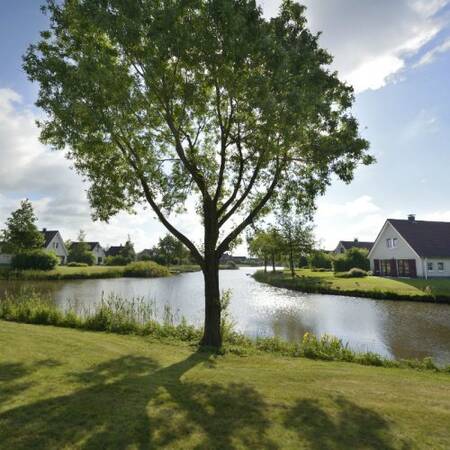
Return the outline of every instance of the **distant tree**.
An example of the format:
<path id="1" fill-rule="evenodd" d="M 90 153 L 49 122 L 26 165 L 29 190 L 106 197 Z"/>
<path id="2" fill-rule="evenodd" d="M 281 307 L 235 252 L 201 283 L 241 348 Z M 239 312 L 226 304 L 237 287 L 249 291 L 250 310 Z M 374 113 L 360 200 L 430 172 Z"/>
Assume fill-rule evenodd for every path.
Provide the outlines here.
<path id="1" fill-rule="evenodd" d="M 281 237 L 282 251 L 288 261 L 289 266 L 292 278 L 295 278 L 295 262 L 300 260 L 304 255 L 309 254 L 312 250 L 315 242 L 314 241 L 313 230 L 312 226 L 308 221 L 307 217 L 297 214 L 290 214 L 286 212 L 284 213 L 280 213 L 278 217 L 279 231 Z"/>
<path id="2" fill-rule="evenodd" d="M 368 257 L 368 250 L 364 249 L 356 248 L 350 248 L 343 253 L 335 256 L 333 263 L 333 268 L 335 272 L 343 272 L 348 271 L 354 268 L 362 269 L 366 271 L 370 270 L 370 263 Z"/>
<path id="3" fill-rule="evenodd" d="M 330 66 L 333 58 L 319 46 L 319 37 L 308 30 L 303 6 L 291 0 L 283 1 L 277 16 L 266 20 L 254 0 L 178 0 L 166 1 L 144 0 L 78 0 L 64 1 L 48 0 L 46 10 L 50 17 L 50 28 L 41 34 L 40 42 L 30 47 L 24 59 L 24 68 L 30 79 L 41 83 L 37 104 L 46 112 L 41 135 L 43 141 L 59 149 L 67 149 L 75 167 L 91 181 L 89 198 L 96 217 L 105 220 L 121 211 L 146 202 L 168 230 L 187 246 L 204 274 L 205 298 L 204 346 L 220 347 L 222 306 L 219 282 L 219 260 L 237 237 L 261 215 L 270 211 L 274 198 L 283 192 L 297 198 L 313 197 L 324 191 L 334 174 L 349 182 L 357 164 L 373 162 L 366 152 L 369 143 L 359 137 L 358 125 L 351 113 L 353 89 L 340 81 Z M 196 200 L 204 240 L 199 246 L 175 225 L 173 214 L 182 210 L 188 198 Z"/>
<path id="4" fill-rule="evenodd" d="M 131 240 L 130 236 L 128 236 L 128 238 L 125 244 L 122 248 L 119 254 L 126 262 L 126 264 L 127 264 L 136 260 L 136 254 L 134 249 L 134 245 Z"/>
<path id="5" fill-rule="evenodd" d="M 92 266 L 95 262 L 95 258 L 94 254 L 90 250 L 89 245 L 85 242 L 86 236 L 85 232 L 80 229 L 77 243 L 71 243 L 68 252 L 68 263 L 84 263 Z"/>
<path id="6" fill-rule="evenodd" d="M 0 241 L 3 241 L 2 247 L 2 251 L 6 253 L 15 254 L 25 251 L 43 248 L 45 242 L 43 234 L 39 230 L 36 225 L 37 218 L 36 217 L 31 203 L 28 199 L 21 202 L 21 206 L 16 211 L 15 210 L 7 220 L 5 229 L 1 233 L 1 237 Z"/>
<path id="7" fill-rule="evenodd" d="M 317 250 L 315 250 L 310 254 L 309 259 L 309 264 L 311 268 L 322 269 L 326 269 L 331 270 L 332 268 L 332 257 L 327 253 L 323 251 Z"/>
<path id="8" fill-rule="evenodd" d="M 277 258 L 281 257 L 282 251 L 282 238 L 280 232 L 274 227 L 272 227 L 267 230 L 259 230 L 252 236 L 248 238 L 248 245 L 249 253 L 253 256 L 263 259 L 264 263 L 265 271 L 267 271 L 267 265 L 270 260 L 272 267 L 272 271 L 275 271 Z"/>
<path id="9" fill-rule="evenodd" d="M 163 238 L 160 239 L 156 248 L 156 251 L 163 260 L 166 265 L 173 264 L 181 264 L 182 261 L 188 257 L 189 253 L 188 249 L 184 245 L 184 244 L 170 234 L 166 234 Z"/>

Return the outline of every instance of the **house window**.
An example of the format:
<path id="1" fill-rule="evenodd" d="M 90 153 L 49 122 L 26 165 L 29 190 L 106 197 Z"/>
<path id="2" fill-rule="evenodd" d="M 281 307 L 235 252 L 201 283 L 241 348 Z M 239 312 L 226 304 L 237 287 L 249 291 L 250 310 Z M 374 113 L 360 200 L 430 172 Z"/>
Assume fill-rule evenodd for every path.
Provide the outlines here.
<path id="1" fill-rule="evenodd" d="M 439 262 L 437 263 L 438 269 L 438 271 L 442 272 L 443 270 L 444 272 L 444 264 L 443 262 Z"/>
<path id="2" fill-rule="evenodd" d="M 410 268 L 409 261 L 407 260 L 398 260 L 398 272 L 399 276 L 403 276 L 406 277 L 410 276 Z"/>
<path id="3" fill-rule="evenodd" d="M 56 242 L 53 244 L 54 248 L 58 248 L 58 242 Z"/>
<path id="4" fill-rule="evenodd" d="M 398 243 L 398 239 L 397 238 L 393 238 L 392 241 L 392 247 L 395 248 L 396 248 Z"/>
<path id="5" fill-rule="evenodd" d="M 391 273 L 391 267 L 390 260 L 382 260 L 380 261 L 381 271 L 382 275 L 390 275 Z"/>
<path id="6" fill-rule="evenodd" d="M 427 265 L 427 270 L 429 271 L 431 271 L 435 270 L 433 268 L 433 262 L 428 262 Z"/>
<path id="7" fill-rule="evenodd" d="M 386 244 L 387 248 L 392 248 L 392 241 L 389 237 L 386 241 Z"/>

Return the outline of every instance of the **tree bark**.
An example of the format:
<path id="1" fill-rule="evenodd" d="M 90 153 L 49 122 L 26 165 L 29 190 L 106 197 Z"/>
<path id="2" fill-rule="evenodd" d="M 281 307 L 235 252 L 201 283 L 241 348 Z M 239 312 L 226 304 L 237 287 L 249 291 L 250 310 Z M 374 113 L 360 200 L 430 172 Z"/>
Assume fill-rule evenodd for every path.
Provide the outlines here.
<path id="1" fill-rule="evenodd" d="M 276 269 L 275 266 L 275 255 L 273 252 L 271 256 L 272 262 L 272 270 L 274 273 Z"/>
<path id="2" fill-rule="evenodd" d="M 264 255 L 264 272 L 267 273 L 267 268 L 268 260 L 267 255 Z"/>
<path id="3" fill-rule="evenodd" d="M 204 346 L 220 348 L 222 344 L 221 327 L 221 307 L 219 281 L 219 259 L 214 255 L 205 257 L 205 263 L 203 270 L 205 289 L 205 309 L 204 332 L 201 344 Z"/>
<path id="4" fill-rule="evenodd" d="M 295 277 L 295 269 L 294 264 L 293 247 L 292 242 L 290 242 L 289 249 L 289 261 L 290 265 L 291 275 L 294 280 Z"/>

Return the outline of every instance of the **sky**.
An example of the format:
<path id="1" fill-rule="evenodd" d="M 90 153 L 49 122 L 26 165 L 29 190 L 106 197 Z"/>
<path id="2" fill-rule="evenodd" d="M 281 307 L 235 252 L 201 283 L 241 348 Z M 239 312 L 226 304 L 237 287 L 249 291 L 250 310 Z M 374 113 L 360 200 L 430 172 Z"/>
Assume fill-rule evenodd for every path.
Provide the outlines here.
<path id="1" fill-rule="evenodd" d="M 335 248 L 339 240 L 374 240 L 386 218 L 405 218 L 410 212 L 423 220 L 450 220 L 450 130 L 448 126 L 450 114 L 450 0 L 309 0 L 304 2 L 309 25 L 313 32 L 321 32 L 320 42 L 334 57 L 333 67 L 341 78 L 355 87 L 354 113 L 360 124 L 362 135 L 370 141 L 372 154 L 377 158 L 377 164 L 357 169 L 353 182 L 348 185 L 335 179 L 324 196 L 318 199 L 315 220 L 315 235 L 321 246 L 327 249 Z M 28 45 L 38 39 L 40 30 L 46 29 L 47 19 L 40 13 L 39 0 L 0 0 L 0 215 L 0 229 L 10 214 L 24 198 L 32 199 L 41 227 L 60 230 L 64 239 L 76 239 L 79 229 L 85 230 L 89 240 L 99 241 L 106 246 L 122 243 L 130 236 L 138 250 L 154 245 L 165 232 L 150 210 L 139 209 L 134 216 L 122 213 L 111 219 L 109 223 L 93 222 L 86 194 L 87 185 L 70 167 L 62 152 L 55 152 L 40 144 L 35 121 L 41 113 L 34 105 L 38 86 L 29 82 L 21 67 L 21 58 Z M 201 239 L 201 229 L 189 214 L 177 219 L 175 224 L 196 241 Z M 280 2 L 276 0 L 258 0 L 267 18 L 276 14 Z M 234 253 L 246 253 L 243 244 Z"/>

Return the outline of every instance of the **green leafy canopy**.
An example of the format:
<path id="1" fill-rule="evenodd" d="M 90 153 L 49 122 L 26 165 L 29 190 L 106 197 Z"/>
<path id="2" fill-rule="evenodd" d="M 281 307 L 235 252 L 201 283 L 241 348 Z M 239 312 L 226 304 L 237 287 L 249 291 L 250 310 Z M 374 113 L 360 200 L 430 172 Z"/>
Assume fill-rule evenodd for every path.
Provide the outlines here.
<path id="1" fill-rule="evenodd" d="M 323 192 L 333 174 L 349 182 L 358 163 L 369 164 L 373 160 L 366 152 L 369 144 L 359 136 L 357 122 L 349 110 L 353 101 L 352 89 L 340 81 L 328 67 L 333 58 L 318 45 L 318 36 L 308 31 L 303 7 L 292 1 L 284 1 L 277 17 L 267 21 L 253 0 L 66 0 L 62 3 L 50 0 L 45 9 L 51 20 L 50 29 L 42 33 L 40 42 L 30 47 L 24 58 L 24 67 L 30 79 L 39 82 L 40 89 L 37 103 L 49 116 L 40 123 L 42 140 L 58 149 L 66 149 L 75 166 L 91 183 L 89 198 L 96 217 L 105 220 L 122 210 L 131 210 L 138 204 L 147 203 L 172 234 L 185 244 L 201 265 L 206 254 L 219 258 L 247 226 L 270 209 L 275 199 L 282 198 L 301 203 Z M 186 200 L 195 197 L 205 232 L 205 240 L 201 250 L 171 223 L 172 215 L 183 210 Z"/>

